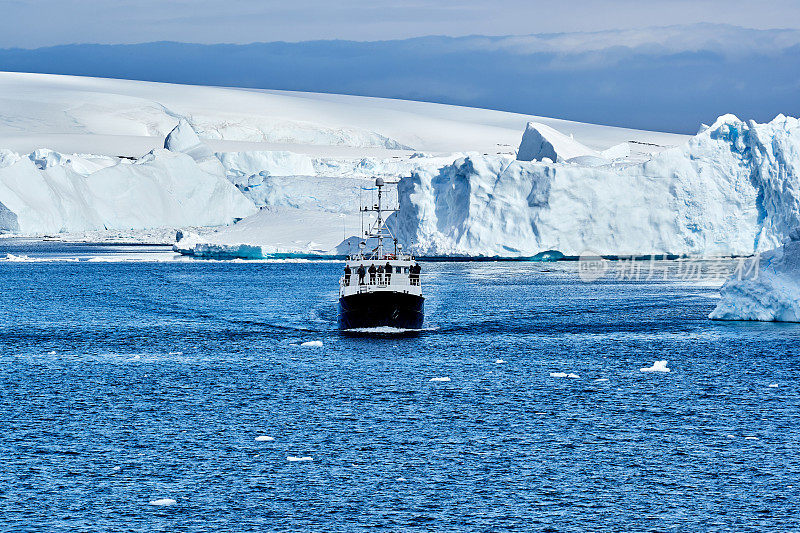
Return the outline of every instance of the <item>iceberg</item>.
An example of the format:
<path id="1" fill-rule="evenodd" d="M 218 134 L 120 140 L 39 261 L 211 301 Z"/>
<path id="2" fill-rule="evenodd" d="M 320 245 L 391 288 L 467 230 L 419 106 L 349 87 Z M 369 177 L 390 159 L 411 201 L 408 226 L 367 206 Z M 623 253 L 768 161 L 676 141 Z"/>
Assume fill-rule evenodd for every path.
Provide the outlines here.
<path id="1" fill-rule="evenodd" d="M 779 116 L 766 125 L 743 121 L 726 114 L 683 146 L 661 151 L 646 162 L 588 166 L 560 163 L 515 160 L 508 157 L 470 155 L 434 171 L 420 168 L 399 183 L 398 238 L 420 255 L 529 257 L 545 250 L 557 250 L 570 257 L 590 252 L 608 255 L 649 254 L 680 254 L 714 256 L 748 255 L 776 247 L 800 221 L 800 126 L 798 119 Z"/>
<path id="2" fill-rule="evenodd" d="M 539 161 L 548 160 L 552 162 L 561 162 L 580 157 L 592 157 L 599 158 L 600 154 L 549 126 L 536 122 L 528 122 L 517 153 L 517 161 Z"/>
<path id="3" fill-rule="evenodd" d="M 46 150 L 37 150 L 26 157 L 7 150 L 0 150 L 0 230 L 32 234 L 77 231 L 120 229 L 144 229 L 157 227 L 226 225 L 257 210 L 225 177 L 221 163 L 209 152 L 203 151 L 198 138 L 187 124 L 181 123 L 164 142 L 175 150 L 157 149 L 132 162 L 125 159 L 75 154 L 68 155 Z"/>
<path id="4" fill-rule="evenodd" d="M 788 242 L 777 248 L 747 259 L 725 283 L 720 290 L 721 298 L 716 308 L 710 313 L 709 318 L 716 320 L 744 320 L 761 321 L 800 322 L 800 229 L 791 233 Z"/>

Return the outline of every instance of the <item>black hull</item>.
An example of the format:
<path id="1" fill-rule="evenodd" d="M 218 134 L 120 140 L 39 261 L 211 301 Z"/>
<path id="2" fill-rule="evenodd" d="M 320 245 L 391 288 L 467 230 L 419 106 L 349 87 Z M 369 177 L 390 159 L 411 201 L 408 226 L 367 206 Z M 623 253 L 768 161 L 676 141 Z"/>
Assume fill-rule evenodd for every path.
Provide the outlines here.
<path id="1" fill-rule="evenodd" d="M 339 329 L 346 330 L 364 328 L 389 327 L 404 329 L 421 329 L 424 319 L 424 297 L 405 293 L 386 291 L 378 291 L 375 292 L 355 294 L 339 298 Z"/>

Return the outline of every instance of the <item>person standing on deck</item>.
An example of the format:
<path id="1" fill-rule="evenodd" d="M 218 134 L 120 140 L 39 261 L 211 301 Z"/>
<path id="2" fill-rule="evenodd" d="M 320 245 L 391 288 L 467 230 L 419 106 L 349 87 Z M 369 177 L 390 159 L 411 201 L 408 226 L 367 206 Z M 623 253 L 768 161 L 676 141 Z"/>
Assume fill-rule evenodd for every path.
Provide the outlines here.
<path id="1" fill-rule="evenodd" d="M 360 286 L 365 284 L 365 280 L 366 270 L 363 264 L 362 264 L 358 266 L 357 272 Z"/>
<path id="2" fill-rule="evenodd" d="M 387 285 L 391 283 L 391 279 L 392 271 L 393 267 L 388 260 L 384 268 L 385 276 L 385 281 Z"/>
<path id="3" fill-rule="evenodd" d="M 351 271 L 350 267 L 346 263 L 344 270 L 344 283 L 345 287 L 350 285 Z"/>
<path id="4" fill-rule="evenodd" d="M 410 266 L 410 274 L 409 278 L 412 285 L 419 285 L 419 275 L 421 271 L 421 267 L 417 264 Z"/>
<path id="5" fill-rule="evenodd" d="M 370 277 L 370 284 L 374 286 L 376 279 L 376 274 L 377 270 L 374 264 L 371 264 L 371 265 L 368 270 Z"/>

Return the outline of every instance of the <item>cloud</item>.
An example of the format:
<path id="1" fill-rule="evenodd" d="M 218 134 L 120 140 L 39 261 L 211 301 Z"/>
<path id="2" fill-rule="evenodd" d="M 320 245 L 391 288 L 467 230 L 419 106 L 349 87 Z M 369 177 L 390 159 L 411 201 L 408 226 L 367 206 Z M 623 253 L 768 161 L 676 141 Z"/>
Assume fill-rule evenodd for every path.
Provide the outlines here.
<path id="1" fill-rule="evenodd" d="M 517 46 L 538 47 L 602 46 L 609 36 L 601 32 L 612 29 L 634 30 L 627 36 L 631 45 L 647 36 L 637 36 L 637 31 L 655 24 L 670 25 L 711 22 L 760 28 L 800 28 L 800 3 L 795 0 L 772 0 L 766 3 L 746 0 L 544 0 L 411 0 L 404 2 L 393 0 L 294 0 L 170 0 L 0 0 L 0 47 L 34 47 L 68 43 L 130 43 L 165 40 L 204 43 L 245 43 L 283 40 L 292 42 L 319 39 L 382 40 L 431 35 L 465 36 L 470 35 L 519 35 L 591 32 L 591 37 L 578 37 L 574 44 L 566 37 L 519 42 Z M 692 39 L 702 42 L 702 34 Z"/>

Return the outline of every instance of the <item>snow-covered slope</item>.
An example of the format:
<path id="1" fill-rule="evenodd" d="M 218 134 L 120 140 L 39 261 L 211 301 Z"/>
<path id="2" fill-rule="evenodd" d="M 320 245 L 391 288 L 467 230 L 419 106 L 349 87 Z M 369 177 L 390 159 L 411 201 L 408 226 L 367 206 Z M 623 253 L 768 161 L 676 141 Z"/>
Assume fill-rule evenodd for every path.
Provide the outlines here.
<path id="1" fill-rule="evenodd" d="M 800 230 L 792 233 L 790 241 L 778 248 L 753 257 L 743 263 L 721 289 L 721 300 L 709 318 L 720 320 L 740 320 L 800 322 Z"/>
<path id="2" fill-rule="evenodd" d="M 336 157 L 392 156 L 391 152 L 409 150 L 439 152 L 477 151 L 483 153 L 513 153 L 527 122 L 534 121 L 550 126 L 593 149 L 601 150 L 631 140 L 667 146 L 682 144 L 687 136 L 625 129 L 480 109 L 407 101 L 338 95 L 193 86 L 123 80 L 21 73 L 0 73 L 0 146 L 27 153 L 37 148 L 137 157 L 162 144 L 164 136 L 184 117 L 215 152 L 285 150 L 317 156 Z"/>
<path id="3" fill-rule="evenodd" d="M 745 123 L 728 114 L 689 141 L 685 146 L 664 151 L 643 164 L 610 164 L 604 166 L 523 162 L 501 157 L 468 157 L 434 172 L 419 171 L 400 185 L 399 237 L 423 255 L 447 255 L 528 256 L 551 248 L 573 256 L 589 251 L 603 254 L 658 253 L 713 255 L 749 254 L 775 247 L 800 221 L 800 124 L 797 119 L 780 116 L 768 124 Z"/>

